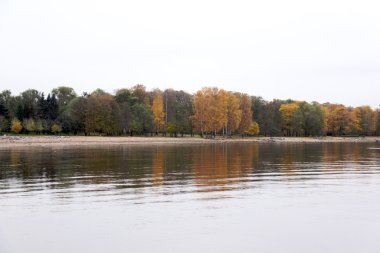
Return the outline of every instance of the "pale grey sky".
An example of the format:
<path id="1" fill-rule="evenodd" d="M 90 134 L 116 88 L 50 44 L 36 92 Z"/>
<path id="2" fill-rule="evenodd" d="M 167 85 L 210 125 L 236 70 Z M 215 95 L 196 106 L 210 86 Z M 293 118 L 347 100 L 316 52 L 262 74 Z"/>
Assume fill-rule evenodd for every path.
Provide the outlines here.
<path id="1" fill-rule="evenodd" d="M 244 92 L 269 99 L 276 98 L 284 99 L 289 98 L 323 102 L 336 102 L 354 106 L 368 104 L 374 107 L 380 105 L 380 2 L 367 0 L 355 1 L 320 0 L 316 1 L 292 0 L 243 1 L 201 0 L 184 1 L 176 0 L 101 1 L 91 0 L 0 0 L 0 90 L 9 89 L 16 94 L 31 87 L 48 93 L 52 88 L 62 85 L 71 86 L 79 93 L 101 88 L 112 93 L 117 88 L 130 87 L 140 82 L 149 88 L 173 88 L 193 92 L 204 86 L 215 86 L 229 90 Z"/>

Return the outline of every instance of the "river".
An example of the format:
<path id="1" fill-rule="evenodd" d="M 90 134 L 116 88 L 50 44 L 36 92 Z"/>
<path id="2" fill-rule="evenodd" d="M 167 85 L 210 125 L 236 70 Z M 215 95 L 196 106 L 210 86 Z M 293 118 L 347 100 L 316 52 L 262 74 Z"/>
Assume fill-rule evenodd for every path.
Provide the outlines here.
<path id="1" fill-rule="evenodd" d="M 380 145 L 375 143 L 307 143 L 279 144 L 226 143 L 222 144 L 177 144 L 81 147 L 20 147 L 0 149 L 0 253 L 114 252 L 279 252 L 284 253 L 309 252 L 379 253 L 380 244 Z"/>

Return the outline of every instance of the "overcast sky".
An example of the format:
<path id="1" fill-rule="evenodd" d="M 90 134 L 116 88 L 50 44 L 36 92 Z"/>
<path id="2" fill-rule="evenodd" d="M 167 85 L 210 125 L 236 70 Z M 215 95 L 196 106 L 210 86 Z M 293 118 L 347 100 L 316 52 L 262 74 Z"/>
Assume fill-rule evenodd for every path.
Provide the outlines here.
<path id="1" fill-rule="evenodd" d="M 284 0 L 248 1 L 194 0 L 190 1 L 170 0 L 99 1 L 93 0 L 64 0 L 60 1 L 46 0 L 0 0 L 0 90 L 10 89 L 14 95 L 31 87 L 48 93 L 54 87 L 63 85 L 73 87 L 79 94 L 85 91 L 90 92 L 99 87 L 113 93 L 117 88 L 130 87 L 140 82 L 148 88 L 172 88 L 193 92 L 205 86 L 215 86 L 229 90 L 244 92 L 269 99 L 278 98 L 283 99 L 290 98 L 309 101 L 334 102 L 355 106 L 366 104 L 377 107 L 380 103 L 380 2 L 364 0 L 358 1 L 338 1 L 332 0 L 304 1 Z"/>

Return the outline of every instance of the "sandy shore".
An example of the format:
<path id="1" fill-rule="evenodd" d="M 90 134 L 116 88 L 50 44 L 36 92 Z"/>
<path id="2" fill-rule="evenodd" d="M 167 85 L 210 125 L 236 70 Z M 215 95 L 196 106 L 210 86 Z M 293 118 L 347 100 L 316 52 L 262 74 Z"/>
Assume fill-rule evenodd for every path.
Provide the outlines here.
<path id="1" fill-rule="evenodd" d="M 380 142 L 380 137 L 322 137 L 318 138 L 308 137 L 263 137 L 241 138 L 227 138 L 205 139 L 198 137 L 171 138 L 169 137 L 112 137 L 90 136 L 0 136 L 0 148 L 4 147 L 53 146 L 88 146 L 111 145 L 123 145 L 142 144 L 146 145 L 155 144 L 182 144 L 221 143 L 230 142 L 237 143 L 241 142 L 264 143 L 313 143 L 336 142 Z"/>

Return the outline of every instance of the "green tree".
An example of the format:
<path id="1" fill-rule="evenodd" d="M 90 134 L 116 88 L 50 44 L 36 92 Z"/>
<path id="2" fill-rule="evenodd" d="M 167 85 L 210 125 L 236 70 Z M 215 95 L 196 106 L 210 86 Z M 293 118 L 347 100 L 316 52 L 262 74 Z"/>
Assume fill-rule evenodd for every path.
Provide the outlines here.
<path id="1" fill-rule="evenodd" d="M 131 90 L 133 97 L 137 98 L 137 103 L 148 105 L 149 103 L 149 97 L 145 86 L 141 84 L 137 84 L 131 88 Z"/>
<path id="2" fill-rule="evenodd" d="M 66 108 L 72 99 L 73 99 L 78 96 L 77 95 L 74 90 L 73 88 L 65 86 L 60 86 L 54 89 L 53 89 L 51 93 L 57 98 L 58 103 L 59 113 L 62 113 Z"/>
<path id="3" fill-rule="evenodd" d="M 131 107 L 132 115 L 132 120 L 130 132 L 131 135 L 137 134 L 139 135 L 148 133 L 152 131 L 153 125 L 153 116 L 149 106 L 146 105 L 141 103 L 136 103 Z"/>
<path id="4" fill-rule="evenodd" d="M 24 123 L 23 121 L 24 125 L 23 123 L 25 129 L 30 133 L 32 133 L 36 131 L 36 124 L 33 118 L 28 118 L 30 119 L 24 119 Z"/>
<path id="5" fill-rule="evenodd" d="M 18 115 L 20 119 L 21 120 L 25 118 L 34 118 L 37 116 L 38 108 L 38 102 L 41 96 L 41 95 L 37 90 L 33 89 L 29 89 L 21 93 L 20 102 L 18 106 Z"/>
<path id="6" fill-rule="evenodd" d="M 0 132 L 4 132 L 8 131 L 9 127 L 9 122 L 6 117 L 5 117 L 2 115 L 0 115 Z"/>
<path id="7" fill-rule="evenodd" d="M 259 124 L 260 128 L 260 134 L 266 136 L 278 136 L 282 134 L 281 127 L 282 129 L 282 119 L 280 110 L 279 110 L 284 101 L 280 100 L 273 100 L 269 102 L 266 101 L 260 97 L 255 97 L 251 97 L 252 105 L 252 111 L 253 117 L 252 115 L 253 120 Z"/>
<path id="8" fill-rule="evenodd" d="M 121 133 L 120 109 L 118 105 L 111 95 L 107 94 L 95 94 L 90 96 L 87 100 L 85 112 L 85 129 L 87 134 L 97 134 L 116 135 Z"/>
<path id="9" fill-rule="evenodd" d="M 375 135 L 379 136 L 380 134 L 380 109 L 377 109 L 375 112 L 375 116 L 374 120 L 375 124 L 374 122 L 375 126 L 374 128 L 375 130 Z"/>
<path id="10" fill-rule="evenodd" d="M 39 134 L 43 134 L 46 130 L 46 128 L 47 124 L 45 120 L 38 119 L 36 122 L 36 132 Z"/>
<path id="11" fill-rule="evenodd" d="M 87 99 L 84 97 L 76 97 L 70 101 L 63 113 L 61 114 L 60 119 L 62 123 L 62 132 L 68 133 L 71 132 L 75 134 L 80 133 L 84 133 L 85 131 L 85 119 L 86 105 Z"/>
<path id="12" fill-rule="evenodd" d="M 171 124 L 170 129 L 174 129 L 171 135 L 176 136 L 179 132 L 183 136 L 184 133 L 192 133 L 193 128 L 191 119 L 193 112 L 193 104 L 191 95 L 183 91 L 176 91 L 172 89 L 168 89 L 164 91 L 163 95 L 165 118 L 166 129 L 168 129 L 168 125 Z"/>

